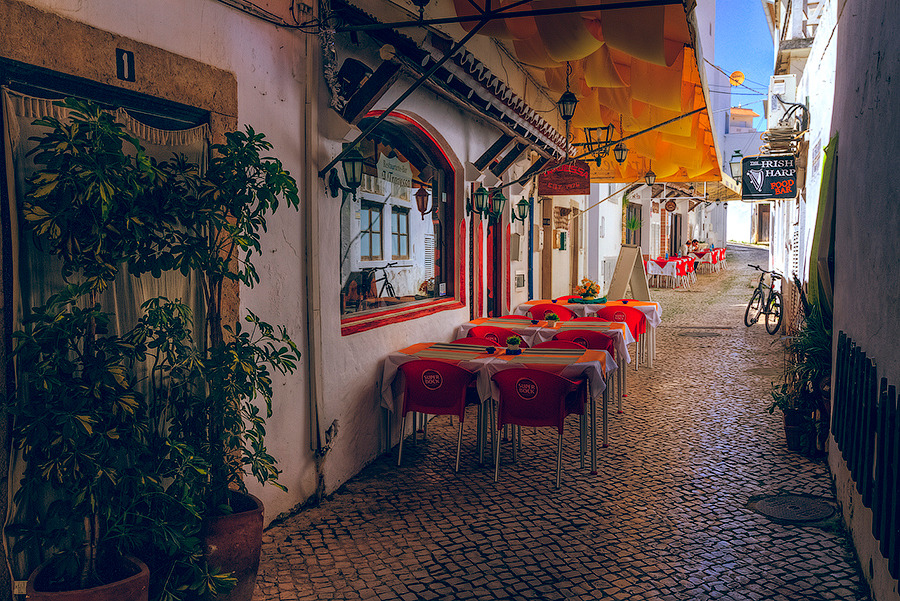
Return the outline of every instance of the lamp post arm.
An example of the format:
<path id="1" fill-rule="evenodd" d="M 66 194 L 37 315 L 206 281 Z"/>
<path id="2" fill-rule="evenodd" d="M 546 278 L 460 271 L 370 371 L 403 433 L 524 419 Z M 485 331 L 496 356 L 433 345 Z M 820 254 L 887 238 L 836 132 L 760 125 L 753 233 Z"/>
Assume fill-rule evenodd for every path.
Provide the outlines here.
<path id="1" fill-rule="evenodd" d="M 469 40 L 483 27 L 488 23 L 489 19 L 483 18 L 439 60 L 421 76 L 368 126 L 345 148 L 322 169 L 318 172 L 319 178 L 324 178 L 329 171 L 333 167 L 351 151 L 363 138 L 369 134 L 383 121 L 388 117 L 390 113 L 426 81 Z"/>

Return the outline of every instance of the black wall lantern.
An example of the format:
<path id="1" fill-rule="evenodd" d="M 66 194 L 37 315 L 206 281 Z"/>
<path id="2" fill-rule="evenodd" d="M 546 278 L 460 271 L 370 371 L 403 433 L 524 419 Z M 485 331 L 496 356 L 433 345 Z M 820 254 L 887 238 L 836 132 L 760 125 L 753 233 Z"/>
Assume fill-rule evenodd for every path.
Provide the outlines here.
<path id="1" fill-rule="evenodd" d="M 730 165 L 731 176 L 736 180 L 741 181 L 742 171 L 742 162 L 743 158 L 741 150 L 735 150 L 729 161 Z"/>
<path id="2" fill-rule="evenodd" d="M 329 173 L 328 184 L 332 197 L 337 197 L 340 190 L 341 191 L 352 194 L 355 201 L 356 199 L 356 193 L 362 181 L 362 175 L 364 163 L 364 158 L 357 148 L 353 147 L 345 156 L 341 162 L 346 186 L 341 184 L 336 169 L 332 168 Z"/>
<path id="3" fill-rule="evenodd" d="M 513 222 L 518 221 L 522 221 L 524 225 L 524 223 L 528 217 L 530 212 L 530 202 L 523 197 L 515 206 L 515 210 L 512 214 L 512 218 Z"/>
<path id="4" fill-rule="evenodd" d="M 421 214 L 422 221 L 424 220 L 424 216 L 429 213 L 433 212 L 433 207 L 432 210 L 428 210 L 428 206 L 429 194 L 427 190 L 423 187 L 419 188 L 415 194 L 417 208 Z"/>
<path id="5" fill-rule="evenodd" d="M 507 199 L 499 188 L 494 188 L 490 194 L 489 204 L 487 208 L 487 216 L 498 222 L 502 214 L 503 208 Z"/>
<path id="6" fill-rule="evenodd" d="M 471 195 L 470 201 L 467 204 L 467 214 L 471 215 L 472 214 L 485 215 L 485 208 L 487 204 L 489 193 L 482 185 Z"/>

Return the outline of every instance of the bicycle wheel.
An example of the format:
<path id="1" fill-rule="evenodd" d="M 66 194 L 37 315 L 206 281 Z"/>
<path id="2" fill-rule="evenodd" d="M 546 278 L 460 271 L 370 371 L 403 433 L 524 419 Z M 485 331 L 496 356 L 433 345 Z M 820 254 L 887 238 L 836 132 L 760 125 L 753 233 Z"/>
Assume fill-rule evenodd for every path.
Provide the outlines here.
<path id="1" fill-rule="evenodd" d="M 762 308 L 762 294 L 761 290 L 757 288 L 754 292 L 749 302 L 745 311 L 744 322 L 747 327 L 748 327 L 754 324 L 758 321 Z"/>
<path id="2" fill-rule="evenodd" d="M 766 329 L 768 333 L 773 335 L 777 333 L 781 325 L 783 314 L 783 301 L 781 293 L 777 292 L 773 292 L 768 304 L 766 315 Z"/>

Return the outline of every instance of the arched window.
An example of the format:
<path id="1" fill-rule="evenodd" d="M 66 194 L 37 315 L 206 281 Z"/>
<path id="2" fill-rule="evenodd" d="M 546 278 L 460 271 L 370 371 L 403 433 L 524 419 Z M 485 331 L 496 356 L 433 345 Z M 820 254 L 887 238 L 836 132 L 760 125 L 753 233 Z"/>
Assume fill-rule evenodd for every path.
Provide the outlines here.
<path id="1" fill-rule="evenodd" d="M 409 119 L 399 115 L 390 115 L 357 145 L 365 160 L 363 179 L 355 200 L 349 195 L 344 195 L 341 208 L 340 264 L 341 298 L 341 314 L 346 316 L 403 305 L 422 304 L 454 295 L 454 249 L 453 238 L 454 208 L 453 171 L 446 157 L 431 137 Z M 359 128 L 365 128 L 375 117 L 369 116 L 360 121 Z"/>

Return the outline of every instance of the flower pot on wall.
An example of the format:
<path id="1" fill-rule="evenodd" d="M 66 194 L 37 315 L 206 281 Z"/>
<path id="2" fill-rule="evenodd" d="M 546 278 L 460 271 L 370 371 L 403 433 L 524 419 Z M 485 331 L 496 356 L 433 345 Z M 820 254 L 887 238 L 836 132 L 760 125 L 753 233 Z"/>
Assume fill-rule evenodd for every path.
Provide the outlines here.
<path id="1" fill-rule="evenodd" d="M 126 570 L 134 573 L 114 582 L 86 589 L 62 591 L 45 590 L 46 571 L 49 567 L 50 562 L 43 564 L 32 573 L 26 585 L 26 601 L 148 601 L 149 587 L 149 570 L 143 562 L 133 557 L 125 558 Z"/>
<path id="2" fill-rule="evenodd" d="M 223 572 L 230 572 L 237 580 L 235 587 L 226 595 L 218 597 L 217 601 L 249 601 L 252 596 L 260 561 L 263 524 L 263 506 L 260 500 L 252 495 L 239 493 L 232 491 L 232 505 L 235 509 L 234 513 L 222 516 L 209 517 L 204 520 L 204 538 L 205 558 L 210 565 L 218 568 Z"/>

